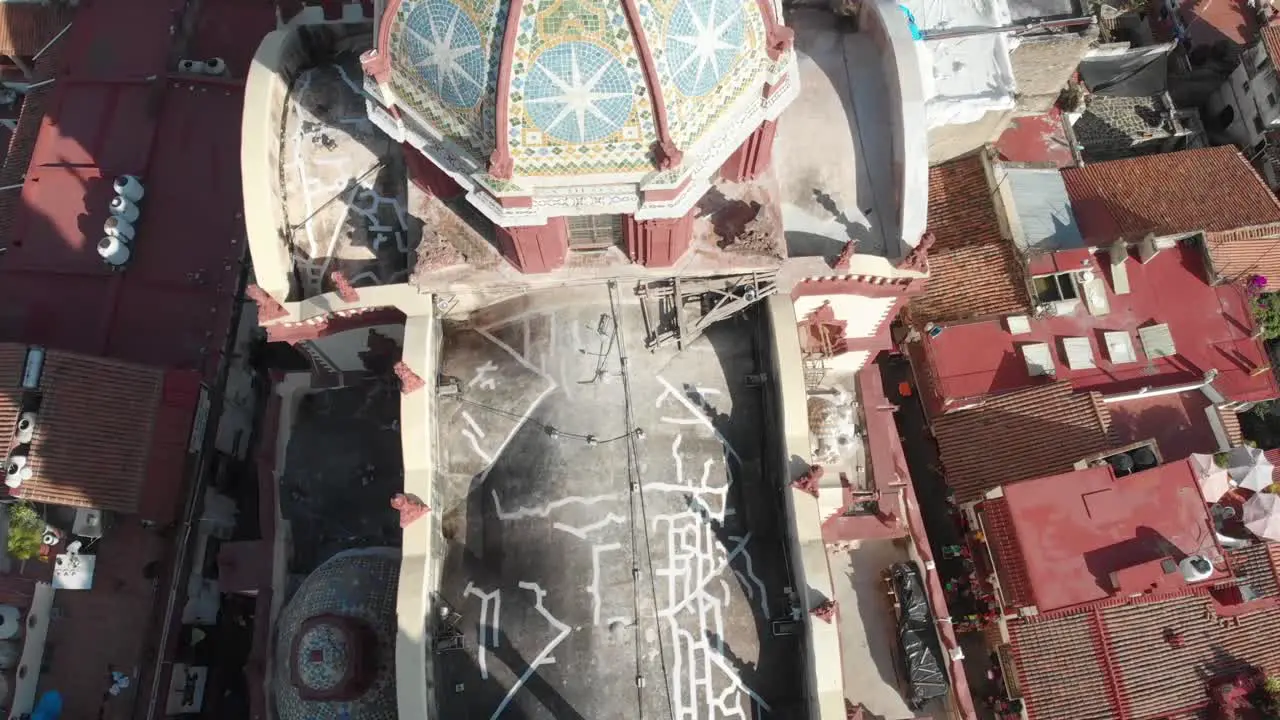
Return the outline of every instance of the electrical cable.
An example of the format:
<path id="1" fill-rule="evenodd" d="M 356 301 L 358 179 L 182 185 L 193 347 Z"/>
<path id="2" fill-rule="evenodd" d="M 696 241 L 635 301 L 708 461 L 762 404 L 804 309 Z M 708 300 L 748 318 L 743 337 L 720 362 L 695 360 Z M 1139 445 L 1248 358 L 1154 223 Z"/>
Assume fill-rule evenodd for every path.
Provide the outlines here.
<path id="1" fill-rule="evenodd" d="M 650 596 L 652 604 L 663 684 L 667 702 L 668 716 L 674 720 L 675 709 L 667 663 L 665 644 L 660 627 L 659 607 L 648 527 L 649 525 L 645 503 L 642 474 L 639 462 L 639 448 L 637 442 L 641 435 L 634 422 L 634 405 L 630 379 L 629 364 L 624 342 L 617 342 L 624 398 L 624 414 L 627 443 L 628 477 L 631 484 L 630 498 L 632 523 L 633 589 L 636 617 L 635 627 L 636 641 L 637 680 L 642 677 L 641 634 L 639 620 L 639 565 L 636 561 L 636 529 L 635 516 L 638 508 L 640 519 L 639 533 L 643 543 Z M 607 284 L 615 337 L 623 334 L 618 309 L 617 282 L 612 280 Z M 643 720 L 643 704 L 642 689 L 637 681 L 637 695 L 639 717 Z"/>

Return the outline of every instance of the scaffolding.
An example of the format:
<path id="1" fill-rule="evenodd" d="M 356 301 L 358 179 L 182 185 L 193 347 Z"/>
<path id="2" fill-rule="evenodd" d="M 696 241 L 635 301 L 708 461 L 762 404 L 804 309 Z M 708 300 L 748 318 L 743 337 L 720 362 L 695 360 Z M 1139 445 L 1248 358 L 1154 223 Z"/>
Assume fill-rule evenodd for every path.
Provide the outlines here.
<path id="1" fill-rule="evenodd" d="M 638 284 L 636 293 L 640 300 L 646 332 L 645 347 L 652 352 L 674 341 L 680 351 L 703 334 L 710 325 L 739 313 L 763 299 L 777 292 L 776 271 L 760 271 L 742 275 L 706 278 L 674 278 Z M 689 305 L 696 305 L 696 309 L 691 312 Z"/>

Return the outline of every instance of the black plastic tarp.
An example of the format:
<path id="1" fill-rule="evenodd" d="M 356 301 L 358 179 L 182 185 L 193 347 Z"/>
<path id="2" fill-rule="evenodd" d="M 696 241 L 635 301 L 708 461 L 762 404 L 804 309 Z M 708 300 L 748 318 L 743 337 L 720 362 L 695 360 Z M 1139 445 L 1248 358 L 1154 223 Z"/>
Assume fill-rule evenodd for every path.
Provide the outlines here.
<path id="1" fill-rule="evenodd" d="M 1079 72 L 1085 85 L 1091 93 L 1117 97 L 1149 97 L 1164 93 L 1168 85 L 1168 56 L 1173 44 L 1140 47 L 1121 54 L 1096 56 L 1083 59 L 1079 65 Z"/>
<path id="2" fill-rule="evenodd" d="M 948 692 L 949 682 L 942 648 L 919 570 L 914 563 L 899 563 L 891 566 L 890 571 L 898 606 L 898 633 L 902 659 L 910 686 L 908 701 L 916 710 L 932 699 L 944 696 Z"/>

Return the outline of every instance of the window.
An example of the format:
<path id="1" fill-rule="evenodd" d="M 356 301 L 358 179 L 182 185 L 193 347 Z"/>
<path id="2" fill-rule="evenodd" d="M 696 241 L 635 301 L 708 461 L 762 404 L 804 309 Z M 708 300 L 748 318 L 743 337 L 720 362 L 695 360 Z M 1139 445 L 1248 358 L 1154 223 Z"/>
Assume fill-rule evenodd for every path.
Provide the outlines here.
<path id="1" fill-rule="evenodd" d="M 1242 86 L 1243 91 L 1247 93 L 1250 89 L 1250 85 L 1248 81 L 1245 81 Z"/>
<path id="2" fill-rule="evenodd" d="M 569 249 L 574 250 L 603 250 L 620 243 L 623 238 L 623 218 L 619 215 L 570 216 L 567 220 Z"/>
<path id="3" fill-rule="evenodd" d="M 1070 273 L 1060 273 L 1052 275 L 1033 277 L 1033 286 L 1036 300 L 1039 304 L 1066 300 L 1078 299 L 1078 295 L 1074 281 Z"/>
<path id="4" fill-rule="evenodd" d="M 1253 124 L 1255 131 L 1260 133 L 1265 131 L 1265 126 L 1260 116 L 1256 114 L 1253 118 Z"/>
<path id="5" fill-rule="evenodd" d="M 1277 104 L 1277 99 L 1274 93 L 1267 93 L 1267 101 L 1270 106 L 1275 107 Z"/>
<path id="6" fill-rule="evenodd" d="M 1219 113 L 1216 117 L 1216 124 L 1219 129 L 1225 130 L 1234 122 L 1235 116 L 1235 110 L 1233 106 L 1227 104 Z"/>

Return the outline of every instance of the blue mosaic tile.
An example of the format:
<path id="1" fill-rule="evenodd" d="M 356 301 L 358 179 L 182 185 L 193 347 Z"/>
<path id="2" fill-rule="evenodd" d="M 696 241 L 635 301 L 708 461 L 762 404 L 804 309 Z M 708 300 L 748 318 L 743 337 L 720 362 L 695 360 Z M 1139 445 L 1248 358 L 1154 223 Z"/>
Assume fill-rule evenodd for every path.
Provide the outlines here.
<path id="1" fill-rule="evenodd" d="M 568 142 L 579 143 L 600 141 L 618 131 L 629 119 L 635 99 L 634 89 L 623 64 L 606 50 L 592 43 L 572 41 L 550 47 L 538 56 L 527 79 L 525 106 L 530 119 L 547 134 Z"/>
<path id="2" fill-rule="evenodd" d="M 470 108 L 475 106 L 484 94 L 488 74 L 484 43 L 479 30 L 462 9 L 448 0 L 427 0 L 418 4 L 408 16 L 406 44 L 411 65 L 419 71 L 429 87 L 435 91 L 443 101 L 457 108 Z"/>
<path id="3" fill-rule="evenodd" d="M 733 67 L 742 47 L 745 30 L 742 3 L 731 0 L 680 0 L 675 6 L 668 25 L 665 46 L 668 63 L 677 86 L 685 96 L 697 97 L 705 95 L 714 90 Z"/>

